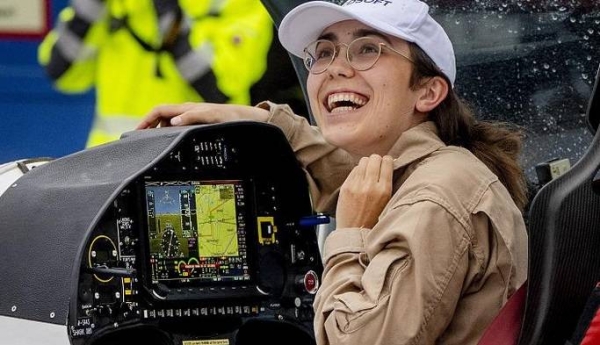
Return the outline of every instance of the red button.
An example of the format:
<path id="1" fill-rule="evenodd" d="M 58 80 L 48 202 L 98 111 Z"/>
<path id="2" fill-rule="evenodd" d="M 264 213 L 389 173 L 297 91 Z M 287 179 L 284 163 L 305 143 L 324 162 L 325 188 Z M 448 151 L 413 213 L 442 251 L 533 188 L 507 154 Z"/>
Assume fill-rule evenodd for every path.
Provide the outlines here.
<path id="1" fill-rule="evenodd" d="M 313 270 L 309 271 L 305 274 L 303 282 L 304 282 L 304 287 L 307 292 L 311 294 L 315 294 L 317 292 L 319 285 L 319 281 L 318 276 Z"/>

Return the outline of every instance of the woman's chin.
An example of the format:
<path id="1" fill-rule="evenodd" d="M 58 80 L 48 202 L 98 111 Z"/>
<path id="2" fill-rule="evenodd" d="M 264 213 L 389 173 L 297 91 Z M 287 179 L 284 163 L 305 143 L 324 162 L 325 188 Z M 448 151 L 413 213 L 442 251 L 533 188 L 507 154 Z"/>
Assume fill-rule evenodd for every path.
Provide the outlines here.
<path id="1" fill-rule="evenodd" d="M 347 129 L 340 129 L 336 130 L 330 131 L 326 133 L 323 133 L 325 138 L 327 142 L 337 147 L 350 151 L 352 147 L 355 147 L 358 143 L 357 139 L 353 132 Z"/>

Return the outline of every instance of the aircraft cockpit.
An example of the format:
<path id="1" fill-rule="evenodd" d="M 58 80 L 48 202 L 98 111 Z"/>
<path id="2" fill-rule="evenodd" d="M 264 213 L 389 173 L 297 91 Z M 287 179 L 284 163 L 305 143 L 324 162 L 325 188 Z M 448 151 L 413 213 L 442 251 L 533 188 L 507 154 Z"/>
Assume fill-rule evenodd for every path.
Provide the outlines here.
<path id="1" fill-rule="evenodd" d="M 58 324 L 65 323 L 70 343 L 75 345 L 124 343 L 128 339 L 145 339 L 144 344 L 216 344 L 253 343 L 264 337 L 270 341 L 304 344 L 312 342 L 312 304 L 322 270 L 315 228 L 318 215 L 313 215 L 305 177 L 280 130 L 272 126 L 246 122 L 233 125 L 198 126 L 181 130 L 167 129 L 135 132 L 113 144 L 85 151 L 40 165 L 11 184 L 0 198 L 0 217 L 3 231 L 0 252 L 13 263 L 2 267 L 3 282 L 1 289 L 0 315 Z M 252 132 L 253 140 L 244 140 Z"/>
<path id="2" fill-rule="evenodd" d="M 128 132 L 116 142 L 53 159 L 22 160 L 0 165 L 0 344 L 89 345 L 229 345 L 266 344 L 315 345 L 313 304 L 323 273 L 320 248 L 326 234 L 320 227 L 331 220 L 313 210 L 305 176 L 280 129 L 266 124 L 240 122 Z M 592 313 L 600 304 L 600 237 L 596 229 L 600 222 L 599 173 L 600 74 L 596 75 L 600 37 L 600 6 L 593 0 L 469 1 L 433 0 L 429 2 L 435 18 L 446 28 L 456 48 L 458 71 L 457 89 L 474 107 L 481 119 L 513 122 L 524 128 L 525 140 L 522 160 L 531 189 L 531 205 L 524 215 L 528 222 L 530 257 L 527 285 L 509 302 L 479 344 L 582 344 Z M 277 24 L 285 14 L 304 0 L 261 0 Z M 299 59 L 291 57 L 302 88 L 308 73 Z"/>

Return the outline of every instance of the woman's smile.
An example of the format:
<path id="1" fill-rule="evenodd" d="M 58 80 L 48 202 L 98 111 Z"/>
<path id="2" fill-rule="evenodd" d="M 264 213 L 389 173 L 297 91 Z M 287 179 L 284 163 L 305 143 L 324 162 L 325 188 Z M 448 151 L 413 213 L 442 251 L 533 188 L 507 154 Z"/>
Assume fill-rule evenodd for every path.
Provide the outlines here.
<path id="1" fill-rule="evenodd" d="M 333 114 L 355 110 L 362 107 L 368 102 L 368 98 L 362 95 L 356 93 L 348 92 L 336 92 L 328 95 L 326 99 L 326 107 L 329 112 Z"/>

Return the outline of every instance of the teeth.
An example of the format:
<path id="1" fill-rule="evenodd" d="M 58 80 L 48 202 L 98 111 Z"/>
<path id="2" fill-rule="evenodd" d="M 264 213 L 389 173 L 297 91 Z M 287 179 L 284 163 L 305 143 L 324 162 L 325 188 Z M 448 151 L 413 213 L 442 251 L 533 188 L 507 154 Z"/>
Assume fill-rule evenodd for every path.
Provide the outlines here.
<path id="1" fill-rule="evenodd" d="M 348 111 L 355 110 L 356 108 L 357 107 L 344 106 L 342 107 L 337 107 L 331 110 L 331 113 L 340 113 Z"/>
<path id="2" fill-rule="evenodd" d="M 352 93 L 337 93 L 329 96 L 327 101 L 328 105 L 328 108 L 332 111 L 337 108 L 338 111 L 346 111 L 356 109 L 366 104 L 367 100 L 359 95 Z M 353 106 L 348 106 L 346 105 L 337 107 L 336 104 L 340 102 L 349 102 L 353 104 Z"/>

